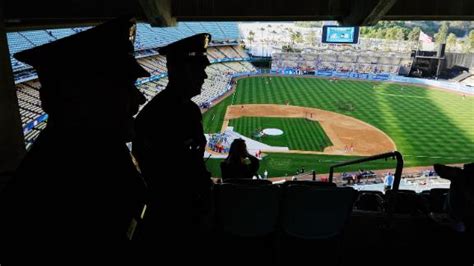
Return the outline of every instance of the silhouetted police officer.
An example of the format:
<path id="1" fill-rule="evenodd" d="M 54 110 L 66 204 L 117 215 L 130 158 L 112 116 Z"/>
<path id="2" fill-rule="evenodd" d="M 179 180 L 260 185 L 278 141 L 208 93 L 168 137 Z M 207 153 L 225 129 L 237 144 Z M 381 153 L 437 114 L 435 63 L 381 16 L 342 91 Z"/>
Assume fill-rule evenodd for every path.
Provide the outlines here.
<path id="1" fill-rule="evenodd" d="M 133 116 L 145 99 L 134 85 L 137 78 L 150 75 L 137 63 L 133 55 L 132 33 L 135 26 L 131 18 L 120 18 L 68 37 L 14 55 L 18 60 L 31 65 L 36 69 L 41 84 L 40 95 L 43 109 L 49 116 L 46 127 L 24 159 L 11 182 L 7 186 L 4 196 L 2 221 L 4 228 L 0 241 L 38 241 L 59 245 L 68 242 L 125 240 L 131 237 L 143 200 L 145 185 L 133 164 L 125 143 L 131 140 L 133 129 Z"/>
<path id="2" fill-rule="evenodd" d="M 206 207 L 205 203 L 212 183 L 203 159 L 206 140 L 203 132 L 201 111 L 191 98 L 201 93 L 201 88 L 207 76 L 205 70 L 210 63 L 206 54 L 207 47 L 211 37 L 209 34 L 199 34 L 180 40 L 160 49 L 159 53 L 166 56 L 169 82 L 166 88 L 149 102 L 138 115 L 135 122 L 136 137 L 133 143 L 133 152 L 151 191 L 152 205 L 148 212 L 148 228 L 144 234 L 145 238 L 164 242 L 168 245 L 174 242 L 183 245 L 191 240 L 199 229 L 200 216 Z"/>

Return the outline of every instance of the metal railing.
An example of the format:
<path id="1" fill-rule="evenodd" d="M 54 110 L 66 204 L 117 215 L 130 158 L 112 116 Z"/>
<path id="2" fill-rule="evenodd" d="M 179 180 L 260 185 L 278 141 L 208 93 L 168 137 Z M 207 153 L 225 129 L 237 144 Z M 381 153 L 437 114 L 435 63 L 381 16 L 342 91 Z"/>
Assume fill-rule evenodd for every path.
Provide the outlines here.
<path id="1" fill-rule="evenodd" d="M 395 158 L 397 161 L 396 168 L 394 176 L 394 180 L 392 190 L 398 191 L 399 187 L 399 183 L 400 184 L 403 167 L 404 162 L 401 153 L 397 151 L 392 151 L 394 152 L 390 152 L 372 156 L 360 159 L 352 160 L 333 165 L 330 168 L 329 178 L 329 182 L 333 182 L 333 178 L 334 170 L 335 168 L 350 165 L 356 164 L 364 162 L 372 161 L 380 159 L 391 158 Z"/>
<path id="2" fill-rule="evenodd" d="M 329 183 L 333 181 L 333 176 L 334 168 L 366 162 L 380 159 L 391 158 L 395 158 L 397 161 L 393 184 L 392 189 L 395 193 L 391 193 L 386 200 L 387 204 L 386 218 L 384 227 L 390 228 L 396 204 L 398 200 L 398 196 L 399 184 L 400 184 L 403 167 L 404 162 L 401 153 L 397 151 L 393 151 L 360 159 L 353 160 L 337 164 L 330 167 Z"/>

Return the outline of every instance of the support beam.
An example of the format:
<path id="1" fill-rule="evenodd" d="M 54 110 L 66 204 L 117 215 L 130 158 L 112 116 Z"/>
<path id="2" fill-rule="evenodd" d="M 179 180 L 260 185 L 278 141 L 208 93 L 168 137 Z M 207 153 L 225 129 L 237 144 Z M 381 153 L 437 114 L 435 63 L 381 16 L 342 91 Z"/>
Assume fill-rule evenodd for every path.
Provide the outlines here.
<path id="1" fill-rule="evenodd" d="M 74 0 L 52 1 L 2 0 L 0 3 L 5 3 L 5 23 L 8 31 L 92 25 L 102 22 L 123 14 L 133 14 L 140 21 L 145 21 L 157 26 L 169 26 L 174 25 L 175 21 L 217 21 L 221 20 L 232 21 L 268 21 L 337 20 L 344 25 L 372 25 L 381 20 L 474 20 L 474 0 L 456 0 L 452 1 L 440 0 L 306 0 L 293 1 L 289 0 L 131 0 L 127 1 L 107 0 Z"/>
<path id="2" fill-rule="evenodd" d="M 172 7 L 172 0 L 138 0 L 141 6 L 148 22 L 153 26 L 160 27 L 167 27 L 176 25 L 176 18 L 172 17 L 171 11 Z"/>
<path id="3" fill-rule="evenodd" d="M 3 16 L 3 7 L 0 5 L 0 185 L 6 182 L 6 178 L 16 169 L 25 153 L 25 147 L 21 119 L 19 111 L 18 101 L 14 84 L 6 32 Z"/>
<path id="4" fill-rule="evenodd" d="M 350 13 L 339 21 L 340 24 L 346 26 L 372 26 L 376 24 L 379 20 L 383 19 L 384 15 L 393 7 L 397 0 L 352 0 L 351 3 Z"/>
<path id="5" fill-rule="evenodd" d="M 362 23 L 362 25 L 368 26 L 372 26 L 376 24 L 380 20 L 381 20 L 394 5 L 397 1 L 398 0 L 380 0 L 373 10 L 371 12 L 365 19 Z"/>
<path id="6" fill-rule="evenodd" d="M 291 2 L 287 0 L 188 0 L 172 0 L 172 14 L 179 21 L 214 21 L 218 20 L 237 21 L 304 21 L 327 20 L 335 20 L 341 18 L 348 13 L 349 0 L 334 0 L 318 1 L 306 0 L 298 2 Z"/>
<path id="7" fill-rule="evenodd" d="M 99 24 L 119 16 L 126 15 L 133 15 L 139 21 L 145 20 L 145 16 L 138 0 L 123 1 L 111 0 L 74 0 L 52 1 L 9 0 L 2 0 L 1 3 L 5 2 L 5 23 L 8 31 L 16 31 L 53 28 L 92 26 Z"/>

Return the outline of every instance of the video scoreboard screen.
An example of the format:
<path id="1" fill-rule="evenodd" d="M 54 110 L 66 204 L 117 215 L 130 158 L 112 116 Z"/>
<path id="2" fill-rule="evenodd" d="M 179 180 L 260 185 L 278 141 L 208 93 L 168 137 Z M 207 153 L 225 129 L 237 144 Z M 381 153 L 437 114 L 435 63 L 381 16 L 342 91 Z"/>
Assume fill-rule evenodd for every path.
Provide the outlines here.
<path id="1" fill-rule="evenodd" d="M 323 43 L 346 44 L 357 44 L 359 37 L 359 27 L 355 27 L 333 26 L 326 26 L 328 25 L 324 26 L 323 25 L 322 40 Z"/>

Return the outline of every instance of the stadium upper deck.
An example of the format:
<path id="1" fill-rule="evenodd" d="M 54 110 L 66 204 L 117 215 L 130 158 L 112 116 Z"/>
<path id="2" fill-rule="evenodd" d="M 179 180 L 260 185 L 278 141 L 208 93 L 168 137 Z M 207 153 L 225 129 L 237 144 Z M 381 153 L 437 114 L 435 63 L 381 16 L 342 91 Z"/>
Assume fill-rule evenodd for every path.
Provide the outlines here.
<path id="1" fill-rule="evenodd" d="M 166 59 L 158 54 L 155 49 L 180 39 L 202 32 L 210 32 L 214 38 L 208 51 L 209 60 L 213 63 L 222 63 L 208 68 L 208 74 L 209 78 L 203 86 L 203 93 L 194 99 L 199 104 L 207 103 L 226 92 L 231 73 L 256 71 L 248 62 L 244 62 L 249 56 L 240 48 L 235 46 L 240 38 L 239 30 L 235 22 L 190 22 L 186 23 L 180 23 L 175 27 L 162 28 L 152 27 L 148 24 L 138 23 L 135 44 L 135 55 L 138 59 L 140 64 L 153 76 L 148 79 L 141 79 L 137 81 L 137 85 L 149 98 L 155 95 L 159 90 L 157 86 L 161 88 L 165 87 L 167 82 L 166 75 Z M 7 33 L 11 60 L 16 84 L 23 130 L 27 147 L 31 145 L 44 127 L 47 116 L 40 107 L 39 92 L 40 86 L 36 78 L 36 71 L 30 66 L 19 62 L 12 57 L 15 53 L 38 46 L 75 34 L 89 28 L 50 29 L 21 32 L 13 32 Z"/>
<path id="2" fill-rule="evenodd" d="M 211 33 L 213 37 L 213 42 L 215 45 L 227 43 L 236 43 L 240 38 L 240 33 L 236 22 L 181 22 L 175 27 L 160 28 L 156 27 L 151 27 L 149 24 L 139 23 L 137 27 L 137 34 L 135 44 L 135 50 L 140 51 L 160 47 L 175 41 L 198 33 L 207 32 Z M 50 29 L 20 32 L 11 32 L 7 33 L 10 55 L 13 71 L 16 72 L 31 68 L 31 67 L 20 62 L 13 58 L 12 55 L 18 52 L 48 43 L 74 34 L 88 28 L 67 28 L 65 29 Z"/>

